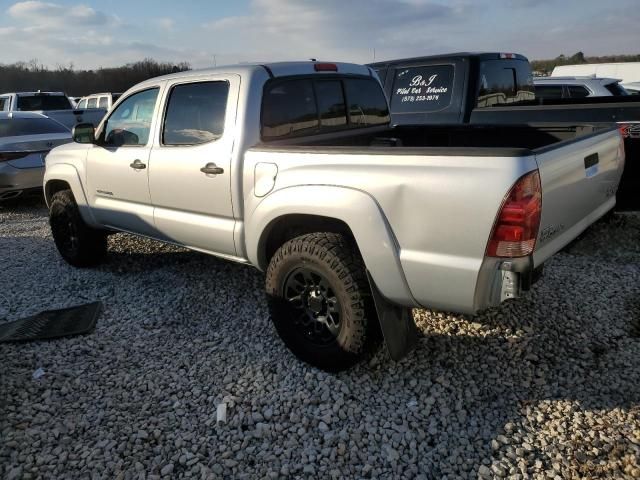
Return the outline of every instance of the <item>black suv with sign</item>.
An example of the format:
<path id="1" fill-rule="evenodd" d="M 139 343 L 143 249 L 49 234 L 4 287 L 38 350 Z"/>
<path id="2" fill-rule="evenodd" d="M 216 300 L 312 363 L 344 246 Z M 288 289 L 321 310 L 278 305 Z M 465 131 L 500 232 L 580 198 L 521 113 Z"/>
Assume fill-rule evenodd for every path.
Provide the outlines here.
<path id="1" fill-rule="evenodd" d="M 505 124 L 552 124 L 617 123 L 625 139 L 626 165 L 617 196 L 617 209 L 640 209 L 640 100 L 639 96 L 577 98 L 552 100 L 536 98 L 531 68 L 526 57 L 512 53 L 456 53 L 452 54 L 392 60 L 368 64 L 378 73 L 389 101 L 393 125 L 414 125 L 437 124 L 441 125 L 470 124 L 500 125 Z"/>

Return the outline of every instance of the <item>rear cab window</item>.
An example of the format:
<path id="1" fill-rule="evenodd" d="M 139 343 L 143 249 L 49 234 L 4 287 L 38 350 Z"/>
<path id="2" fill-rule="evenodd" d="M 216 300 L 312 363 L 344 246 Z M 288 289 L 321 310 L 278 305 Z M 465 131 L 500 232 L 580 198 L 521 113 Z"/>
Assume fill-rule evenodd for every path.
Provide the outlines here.
<path id="1" fill-rule="evenodd" d="M 563 85 L 535 85 L 535 96 L 539 98 L 546 99 L 563 99 Z"/>
<path id="2" fill-rule="evenodd" d="M 485 60 L 480 63 L 479 82 L 477 101 L 477 107 L 481 108 L 525 102 L 535 100 L 535 91 L 529 62 L 521 60 Z"/>
<path id="3" fill-rule="evenodd" d="M 323 76 L 275 79 L 266 84 L 263 96 L 261 116 L 261 137 L 265 141 L 326 133 L 333 131 L 387 124 L 390 120 L 389 112 L 384 93 L 377 79 L 371 77 Z"/>
<path id="4" fill-rule="evenodd" d="M 396 69 L 392 88 L 391 101 L 391 108 L 394 113 L 412 113 L 435 112 L 445 109 L 451 104 L 453 87 L 454 71 L 454 65 L 430 65 Z"/>

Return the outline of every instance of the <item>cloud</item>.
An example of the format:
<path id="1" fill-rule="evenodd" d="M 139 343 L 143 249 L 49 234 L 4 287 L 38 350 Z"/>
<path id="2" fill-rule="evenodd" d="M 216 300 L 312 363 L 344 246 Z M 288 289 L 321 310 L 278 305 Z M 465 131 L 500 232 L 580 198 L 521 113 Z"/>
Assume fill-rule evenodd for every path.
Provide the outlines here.
<path id="1" fill-rule="evenodd" d="M 77 67 L 90 68 L 119 65 L 152 56 L 161 61 L 188 62 L 197 68 L 213 65 L 214 55 L 218 65 L 257 61 L 298 60 L 312 58 L 363 63 L 378 60 L 463 51 L 514 51 L 532 58 L 551 58 L 561 53 L 570 54 L 580 50 L 589 55 L 633 52 L 639 40 L 636 26 L 640 21 L 640 10 L 633 8 L 637 0 L 618 0 L 618 11 L 625 11 L 624 15 L 613 15 L 608 5 L 594 0 L 584 0 L 579 11 L 566 2 L 555 0 L 325 0 L 250 0 L 249 4 L 225 8 L 226 15 L 219 15 L 219 8 L 183 1 L 177 18 L 174 0 L 157 0 L 154 4 L 154 17 L 140 20 L 136 9 L 117 9 L 128 12 L 121 18 L 105 9 L 107 5 L 116 11 L 117 1 L 99 3 L 95 0 L 79 0 L 69 5 L 52 1 L 26 0 L 12 4 L 0 18 L 0 62 L 26 61 L 35 58 L 49 66 L 73 62 Z"/>
<path id="2" fill-rule="evenodd" d="M 374 49 L 383 56 L 400 55 L 407 51 L 433 53 L 447 46 L 445 30 L 450 29 L 450 34 L 456 34 L 455 22 L 463 19 L 472 7 L 465 2 L 455 1 L 443 4 L 433 0 L 354 0 L 346 2 L 342 0 L 327 0 L 321 3 L 309 0 L 253 0 L 246 15 L 215 19 L 202 25 L 212 35 L 211 44 L 229 44 L 223 39 L 235 38 L 233 54 L 244 60 L 255 60 L 257 45 L 264 60 L 286 59 L 329 58 L 337 60 L 371 61 Z"/>
<path id="3" fill-rule="evenodd" d="M 66 7 L 58 4 L 39 1 L 37 0 L 29 0 L 13 4 L 7 11 L 7 15 L 20 22 L 28 23 L 32 27 L 53 27 L 65 25 L 81 25 L 85 28 L 95 26 L 101 26 L 116 21 L 116 17 L 108 15 L 83 4 Z"/>
<path id="4" fill-rule="evenodd" d="M 166 31 L 173 31 L 175 27 L 175 20 L 171 18 L 167 17 L 161 17 L 159 18 L 153 19 L 153 21 L 152 22 L 160 28 Z"/>

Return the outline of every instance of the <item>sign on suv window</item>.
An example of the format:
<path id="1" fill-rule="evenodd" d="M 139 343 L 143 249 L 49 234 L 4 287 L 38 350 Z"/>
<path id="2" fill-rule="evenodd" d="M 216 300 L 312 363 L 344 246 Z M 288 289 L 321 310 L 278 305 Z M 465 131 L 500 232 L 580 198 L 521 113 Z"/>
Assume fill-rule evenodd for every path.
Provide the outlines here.
<path id="1" fill-rule="evenodd" d="M 397 113 L 415 113 L 440 111 L 451 104 L 454 70 L 453 65 L 432 65 L 428 66 L 408 67 L 396 69 L 391 99 L 392 110 Z"/>

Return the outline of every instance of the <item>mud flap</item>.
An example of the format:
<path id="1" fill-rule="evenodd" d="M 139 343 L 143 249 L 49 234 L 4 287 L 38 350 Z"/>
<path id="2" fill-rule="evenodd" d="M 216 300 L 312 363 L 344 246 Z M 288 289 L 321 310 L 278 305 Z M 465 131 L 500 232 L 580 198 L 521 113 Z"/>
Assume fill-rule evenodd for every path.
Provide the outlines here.
<path id="1" fill-rule="evenodd" d="M 395 361 L 399 361 L 403 358 L 415 348 L 418 342 L 418 331 L 409 308 L 398 306 L 385 299 L 379 291 L 368 271 L 367 275 L 384 339 L 391 358 Z"/>

